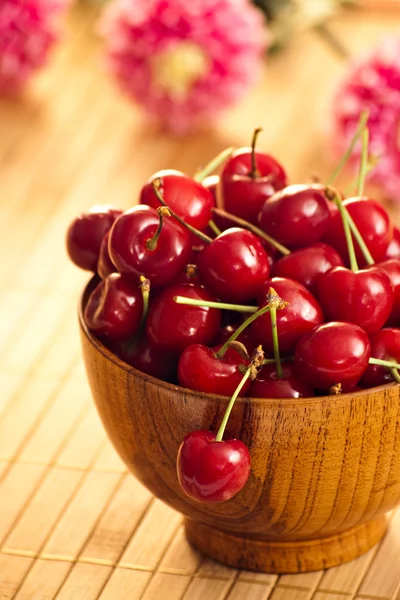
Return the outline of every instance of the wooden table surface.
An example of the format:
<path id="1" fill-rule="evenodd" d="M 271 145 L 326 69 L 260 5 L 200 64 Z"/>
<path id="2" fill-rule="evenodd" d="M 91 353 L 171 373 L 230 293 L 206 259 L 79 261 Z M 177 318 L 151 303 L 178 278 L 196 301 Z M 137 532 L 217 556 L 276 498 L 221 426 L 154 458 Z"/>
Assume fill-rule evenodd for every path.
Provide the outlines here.
<path id="1" fill-rule="evenodd" d="M 93 204 L 115 204 L 125 208 L 135 203 L 140 185 L 154 170 L 176 167 L 190 173 L 226 146 L 248 144 L 254 126 L 264 127 L 259 147 L 278 156 L 286 166 L 292 181 L 303 181 L 316 172 L 324 178 L 332 168 L 329 160 L 330 140 L 323 133 L 328 124 L 329 98 L 344 65 L 314 33 L 303 34 L 284 53 L 269 61 L 262 81 L 241 105 L 226 114 L 215 129 L 177 140 L 149 126 L 138 111 L 118 95 L 104 73 L 99 56 L 100 43 L 93 33 L 96 16 L 94 8 L 74 7 L 65 38 L 49 67 L 40 75 L 22 100 L 0 102 L 0 265 L 0 600 L 159 600 L 287 600 L 400 599 L 400 512 L 393 515 L 390 532 L 381 545 L 353 563 L 326 572 L 278 577 L 231 570 L 206 560 L 190 549 L 183 537 L 179 515 L 153 498 L 127 471 L 108 442 L 93 406 L 81 361 L 76 318 L 76 303 L 87 276 L 68 263 L 64 250 L 64 231 L 70 219 Z M 399 11 L 353 13 L 331 25 L 352 54 L 362 51 L 386 33 L 400 29 Z"/>

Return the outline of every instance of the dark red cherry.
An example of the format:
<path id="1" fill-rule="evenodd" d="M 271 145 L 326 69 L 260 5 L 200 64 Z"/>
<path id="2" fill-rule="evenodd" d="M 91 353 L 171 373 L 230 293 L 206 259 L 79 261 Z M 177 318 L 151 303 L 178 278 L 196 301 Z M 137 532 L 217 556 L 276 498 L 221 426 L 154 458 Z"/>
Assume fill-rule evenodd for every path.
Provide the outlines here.
<path id="1" fill-rule="evenodd" d="M 305 247 L 321 240 L 329 227 L 331 216 L 324 190 L 318 183 L 309 185 L 291 185 L 278 192 L 264 203 L 259 214 L 259 224 L 261 229 L 285 246 L 292 249 Z"/>
<path id="2" fill-rule="evenodd" d="M 183 271 L 191 255 L 191 245 L 188 232 L 176 220 L 171 217 L 164 218 L 162 229 L 155 248 L 149 249 L 148 244 L 156 232 L 160 221 L 157 211 L 149 206 L 137 205 L 124 213 L 116 220 L 110 232 L 109 243 L 109 251 L 112 261 L 120 273 L 131 273 L 138 277 L 142 275 L 150 280 L 152 286 L 162 286 L 174 280 Z"/>
<path id="3" fill-rule="evenodd" d="M 364 330 L 352 323 L 330 322 L 318 326 L 303 336 L 296 347 L 294 363 L 297 376 L 313 387 L 328 390 L 331 386 L 340 383 L 344 392 L 351 391 L 357 384 L 368 366 L 371 350 L 369 339 Z"/>
<path id="4" fill-rule="evenodd" d="M 146 330 L 149 341 L 159 350 L 173 352 L 181 352 L 191 344 L 208 344 L 215 336 L 220 327 L 221 321 L 221 313 L 220 309 L 176 304 L 174 299 L 177 295 L 198 300 L 214 301 L 217 299 L 203 288 L 194 284 L 178 284 L 166 288 L 161 294 L 154 298 L 150 306 L 146 322 Z"/>
<path id="5" fill-rule="evenodd" d="M 218 346 L 222 346 L 229 339 L 239 326 L 237 322 L 236 324 L 229 324 L 221 328 L 213 339 L 211 343 L 212 347 Z M 257 345 L 253 339 L 251 332 L 249 327 L 245 327 L 247 328 L 238 336 L 237 341 L 241 342 L 246 348 L 250 356 L 255 349 Z"/>
<path id="6" fill-rule="evenodd" d="M 140 203 L 149 205 L 154 208 L 158 208 L 161 205 L 154 191 L 152 184 L 155 180 L 160 179 L 161 183 L 160 192 L 167 206 L 190 225 L 199 230 L 205 230 L 209 221 L 212 217 L 212 208 L 215 204 L 211 191 L 193 179 L 178 171 L 172 170 L 165 170 L 155 173 L 143 187 L 140 196 Z"/>
<path id="7" fill-rule="evenodd" d="M 114 352 L 125 362 L 140 371 L 161 380 L 168 382 L 176 382 L 177 378 L 177 366 L 179 356 L 173 353 L 160 352 L 150 344 L 145 335 L 141 335 L 139 339 L 131 340 L 122 340 L 118 345 L 113 348 Z"/>
<path id="8" fill-rule="evenodd" d="M 112 273 L 116 272 L 116 268 L 111 260 L 108 249 L 109 230 L 104 236 L 100 246 L 99 257 L 97 268 L 97 272 L 100 277 L 104 279 Z"/>
<path id="9" fill-rule="evenodd" d="M 138 281 L 130 276 L 113 273 L 98 284 L 91 294 L 85 307 L 84 316 L 88 328 L 99 336 L 117 340 L 130 337 L 135 334 L 140 325 L 143 312 L 143 299 Z"/>
<path id="10" fill-rule="evenodd" d="M 258 214 L 265 200 L 287 185 L 287 176 L 282 166 L 272 156 L 256 151 L 255 153 L 256 173 L 253 175 L 252 154 L 251 148 L 240 148 L 234 152 L 225 164 L 221 174 L 220 183 L 224 209 L 252 223 L 257 224 Z"/>
<path id="11" fill-rule="evenodd" d="M 319 242 L 304 248 L 298 249 L 290 254 L 281 258 L 273 265 L 272 274 L 275 277 L 283 277 L 295 280 L 299 282 L 313 293 L 316 293 L 316 283 L 319 276 L 325 273 L 335 266 L 343 266 L 343 261 L 335 249 L 325 243 Z"/>
<path id="12" fill-rule="evenodd" d="M 249 391 L 247 395 L 254 398 L 289 398 L 314 397 L 314 391 L 312 387 L 297 377 L 292 363 L 286 362 L 282 362 L 283 377 L 279 379 L 277 373 L 275 364 L 267 364 L 259 371 L 256 378 L 252 383 Z"/>
<path id="13" fill-rule="evenodd" d="M 284 301 L 288 302 L 288 306 L 281 310 L 277 310 L 277 324 L 279 335 L 279 347 L 282 352 L 292 352 L 301 336 L 324 321 L 324 317 L 320 304 L 306 288 L 296 281 L 284 278 L 275 277 L 265 282 L 259 297 L 260 309 L 268 303 L 264 300 L 271 286 Z M 271 352 L 273 348 L 270 314 L 266 313 L 255 320 L 251 326 L 251 334 L 256 343 L 262 345 L 264 350 Z"/>
<path id="14" fill-rule="evenodd" d="M 347 198 L 343 203 L 357 226 L 364 241 L 376 262 L 383 257 L 390 242 L 393 236 L 393 226 L 390 218 L 387 212 L 380 203 L 372 199 L 364 197 Z M 331 224 L 324 237 L 324 240 L 338 251 L 346 265 L 350 264 L 347 246 L 344 234 L 342 221 L 339 212 L 331 220 Z M 356 241 L 354 242 L 357 260 L 360 267 L 367 264 L 360 250 Z"/>
<path id="15" fill-rule="evenodd" d="M 400 329 L 394 328 L 386 328 L 379 331 L 370 338 L 371 344 L 371 357 L 383 360 L 398 362 L 400 361 Z M 392 382 L 393 378 L 390 371 L 387 367 L 369 364 L 361 380 L 361 384 L 366 388 L 373 387 L 387 383 Z"/>
<path id="16" fill-rule="evenodd" d="M 393 258 L 400 258 L 400 229 L 394 226 L 393 231 L 393 236 L 381 260 L 385 260 Z"/>
<path id="17" fill-rule="evenodd" d="M 178 365 L 178 379 L 181 386 L 194 390 L 214 394 L 232 396 L 241 381 L 244 373 L 239 371 L 239 365 L 244 365 L 248 367 L 250 361 L 245 361 L 238 352 L 232 349 L 228 349 L 223 358 L 218 358 L 216 351 L 220 348 L 212 348 L 199 344 L 192 344 L 185 349 L 180 357 Z M 243 396 L 250 385 L 249 380 L 244 385 L 242 394 Z"/>
<path id="18" fill-rule="evenodd" d="M 105 234 L 111 227 L 115 220 L 123 211 L 110 206 L 93 206 L 89 211 L 82 214 L 71 223 L 67 231 L 66 240 L 67 251 L 70 259 L 79 267 L 86 270 L 96 272 L 99 258 L 100 246 Z"/>
<path id="19" fill-rule="evenodd" d="M 393 304 L 391 312 L 386 324 L 394 326 L 400 326 L 400 258 L 392 258 L 379 263 L 377 266 L 385 272 L 388 276 L 392 285 L 393 293 Z"/>
<path id="20" fill-rule="evenodd" d="M 215 442 L 215 434 L 205 430 L 198 430 L 186 435 L 178 450 L 177 465 L 177 472 L 180 485 L 186 494 L 199 502 L 206 503 L 217 503 L 227 501 L 236 495 L 245 485 L 250 474 L 250 455 L 247 447 L 239 440 L 233 439 Z"/>
<path id="21" fill-rule="evenodd" d="M 373 266 L 366 269 L 354 272 L 344 267 L 335 267 L 319 278 L 317 284 L 317 295 L 325 314 L 326 319 L 332 321 L 344 321 L 356 324 L 369 333 L 375 333 L 385 324 L 391 312 L 393 304 L 393 294 L 391 282 L 387 274 L 377 266 Z"/>
<path id="22" fill-rule="evenodd" d="M 236 303 L 243 303 L 251 300 L 257 296 L 262 285 L 268 277 L 270 268 L 267 255 L 259 239 L 250 231 L 239 228 L 231 228 L 222 233 L 209 244 L 204 249 L 197 257 L 197 266 L 199 278 L 206 287 L 221 300 Z"/>

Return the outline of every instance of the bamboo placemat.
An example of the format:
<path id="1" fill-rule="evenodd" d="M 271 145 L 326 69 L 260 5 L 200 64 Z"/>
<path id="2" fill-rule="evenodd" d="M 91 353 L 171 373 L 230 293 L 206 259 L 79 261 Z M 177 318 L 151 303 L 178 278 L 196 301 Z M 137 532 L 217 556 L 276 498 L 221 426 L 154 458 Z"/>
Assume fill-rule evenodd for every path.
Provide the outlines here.
<path id="1" fill-rule="evenodd" d="M 110 445 L 92 403 L 81 360 L 75 308 L 87 276 L 67 263 L 63 242 L 66 225 L 77 213 L 95 203 L 130 207 L 135 201 L 140 184 L 155 170 L 168 167 L 192 171 L 227 145 L 246 143 L 255 124 L 265 127 L 259 144 L 281 158 L 295 181 L 317 171 L 324 177 L 331 167 L 324 160 L 321 121 L 334 80 L 344 67 L 311 33 L 294 42 L 291 48 L 268 65 L 264 81 L 243 104 L 226 115 L 218 129 L 177 140 L 142 123 L 142 117 L 112 89 L 99 61 L 99 42 L 92 33 L 96 16 L 93 8 L 75 7 L 69 19 L 67 35 L 50 67 L 39 77 L 24 99 L 0 103 L 0 265 L 0 600 L 205 600 L 287 600 L 400 599 L 400 512 L 393 515 L 390 531 L 383 543 L 360 559 L 336 569 L 304 575 L 279 577 L 232 570 L 205 559 L 189 547 L 183 536 L 180 516 L 157 500 L 130 475 Z M 400 18 L 376 14 L 353 15 L 334 25 L 355 52 L 400 24 Z"/>

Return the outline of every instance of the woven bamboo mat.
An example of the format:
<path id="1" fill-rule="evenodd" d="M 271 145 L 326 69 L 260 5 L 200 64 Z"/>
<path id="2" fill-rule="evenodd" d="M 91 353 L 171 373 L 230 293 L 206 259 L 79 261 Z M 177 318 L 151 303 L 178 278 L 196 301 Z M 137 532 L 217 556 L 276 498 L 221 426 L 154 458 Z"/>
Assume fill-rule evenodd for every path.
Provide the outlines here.
<path id="1" fill-rule="evenodd" d="M 0 341 L 0 600 L 224 600 L 339 600 L 357 598 L 400 600 L 400 512 L 393 515 L 390 532 L 381 545 L 354 562 L 329 571 L 296 576 L 261 575 L 229 569 L 205 559 L 189 547 L 183 536 L 180 516 L 154 498 L 126 470 L 108 441 L 93 406 L 80 357 L 75 307 L 86 276 L 67 263 L 63 242 L 66 225 L 77 213 L 95 203 L 113 203 L 127 208 L 134 203 L 141 182 L 159 168 L 172 167 L 190 172 L 227 145 L 246 143 L 255 124 L 265 126 L 260 145 L 281 157 L 295 181 L 317 172 L 326 175 L 331 167 L 322 161 L 324 141 L 320 133 L 327 98 L 343 66 L 316 37 L 306 35 L 267 67 L 265 79 L 243 104 L 226 115 L 219 129 L 176 140 L 143 124 L 140 115 L 114 92 L 99 63 L 99 42 L 94 35 L 95 10 L 75 7 L 69 19 L 67 35 L 50 67 L 42 74 L 26 96 L 17 102 L 3 101 L 0 105 Z M 399 14 L 365 13 L 333 24 L 353 52 L 400 24 Z"/>

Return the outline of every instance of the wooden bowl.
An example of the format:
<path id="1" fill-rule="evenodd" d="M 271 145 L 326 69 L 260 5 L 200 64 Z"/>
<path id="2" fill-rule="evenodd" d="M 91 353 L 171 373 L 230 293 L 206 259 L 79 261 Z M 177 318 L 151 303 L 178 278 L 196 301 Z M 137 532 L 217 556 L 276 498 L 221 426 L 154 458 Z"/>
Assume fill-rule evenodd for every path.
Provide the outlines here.
<path id="1" fill-rule="evenodd" d="M 220 504 L 201 504 L 187 497 L 180 488 L 176 474 L 176 459 L 178 448 L 185 434 L 196 429 L 217 430 L 227 405 L 227 397 L 199 393 L 163 382 L 140 372 L 122 362 L 102 345 L 88 330 L 83 320 L 82 308 L 93 283 L 84 292 L 79 316 L 84 360 L 95 403 L 112 443 L 131 471 L 151 492 L 185 516 L 185 527 L 188 540 L 203 553 L 227 565 L 261 572 L 296 573 L 331 567 L 353 559 L 368 550 L 382 538 L 387 528 L 385 513 L 396 506 L 400 499 L 400 418 L 399 385 L 392 384 L 354 393 L 337 396 L 296 399 L 263 399 L 239 398 L 234 407 L 225 435 L 240 438 L 249 448 L 251 456 L 251 475 L 244 489 L 230 501 Z"/>

